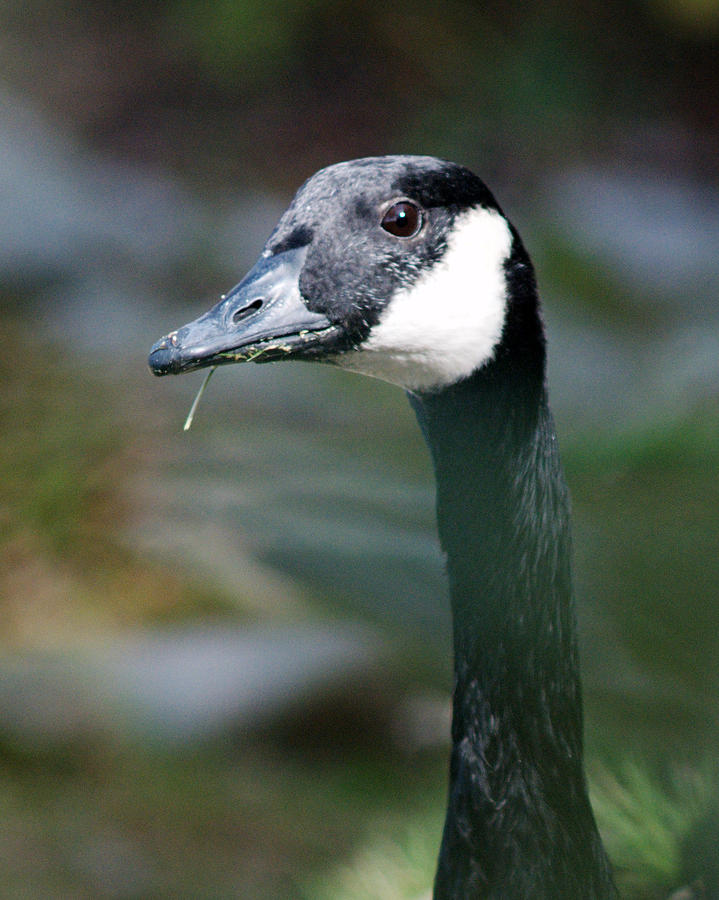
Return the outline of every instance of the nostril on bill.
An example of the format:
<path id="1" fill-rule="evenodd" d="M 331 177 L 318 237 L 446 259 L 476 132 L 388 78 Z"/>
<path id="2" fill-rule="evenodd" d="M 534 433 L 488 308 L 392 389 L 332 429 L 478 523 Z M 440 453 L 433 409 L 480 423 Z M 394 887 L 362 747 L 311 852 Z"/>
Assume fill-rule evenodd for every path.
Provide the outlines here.
<path id="1" fill-rule="evenodd" d="M 233 323 L 237 323 L 261 308 L 263 301 L 261 298 L 257 298 L 250 303 L 234 312 L 232 318 Z"/>

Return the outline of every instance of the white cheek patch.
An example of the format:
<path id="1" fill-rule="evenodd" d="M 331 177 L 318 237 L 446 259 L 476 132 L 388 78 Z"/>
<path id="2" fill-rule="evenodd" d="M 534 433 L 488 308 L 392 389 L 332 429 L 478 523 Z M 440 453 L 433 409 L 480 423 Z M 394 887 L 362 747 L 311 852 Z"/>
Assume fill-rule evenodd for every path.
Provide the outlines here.
<path id="1" fill-rule="evenodd" d="M 504 265 L 510 254 L 512 238 L 507 222 L 497 211 L 475 208 L 457 218 L 449 238 L 447 248 L 442 258 L 410 287 L 400 290 L 393 296 L 366 340 L 358 350 L 341 355 L 335 360 L 340 366 L 397 384 L 409 390 L 427 390 L 447 386 L 466 377 L 490 359 L 501 337 L 507 304 L 507 289 Z"/>

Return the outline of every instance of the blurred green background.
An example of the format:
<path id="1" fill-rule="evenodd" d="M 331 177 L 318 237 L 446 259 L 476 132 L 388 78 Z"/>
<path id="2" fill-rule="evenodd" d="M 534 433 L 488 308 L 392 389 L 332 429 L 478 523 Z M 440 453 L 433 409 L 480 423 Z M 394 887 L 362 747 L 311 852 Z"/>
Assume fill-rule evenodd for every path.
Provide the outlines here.
<path id="1" fill-rule="evenodd" d="M 432 479 L 424 446 L 403 394 L 389 386 L 299 364 L 228 368 L 217 372 L 188 435 L 181 426 L 201 377 L 153 380 L 145 365 L 151 342 L 199 313 L 242 276 L 297 186 L 317 168 L 346 158 L 401 151 L 455 158 L 484 177 L 524 237 L 537 266 L 550 340 L 550 387 L 574 503 L 576 576 L 586 703 L 588 758 L 595 807 L 625 896 L 656 899 L 699 878 L 718 897 L 719 524 L 719 2 L 707 0 L 404 3 L 253 0 L 5 1 L 0 8 L 0 422 L 0 897 L 415 898 L 430 886 L 444 807 L 450 666 L 449 617 L 434 524 Z"/>

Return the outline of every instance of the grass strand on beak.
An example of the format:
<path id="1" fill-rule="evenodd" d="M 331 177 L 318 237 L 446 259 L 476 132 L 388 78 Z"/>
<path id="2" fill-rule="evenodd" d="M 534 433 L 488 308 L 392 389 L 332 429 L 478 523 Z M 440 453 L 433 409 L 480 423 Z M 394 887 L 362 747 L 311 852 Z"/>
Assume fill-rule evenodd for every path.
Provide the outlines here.
<path id="1" fill-rule="evenodd" d="M 185 421 L 183 431 L 188 431 L 191 427 L 194 417 L 197 408 L 208 383 L 217 366 L 212 366 L 209 370 L 206 377 L 203 381 L 196 396 Z"/>

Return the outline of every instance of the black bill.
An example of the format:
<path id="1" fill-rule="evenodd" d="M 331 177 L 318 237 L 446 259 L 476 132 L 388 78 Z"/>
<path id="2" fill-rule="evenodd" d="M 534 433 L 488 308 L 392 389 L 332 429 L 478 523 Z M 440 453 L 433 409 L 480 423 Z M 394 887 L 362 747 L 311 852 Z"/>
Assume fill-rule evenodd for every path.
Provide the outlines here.
<path id="1" fill-rule="evenodd" d="M 304 304 L 299 289 L 299 277 L 308 247 L 301 247 L 260 259 L 243 280 L 213 308 L 197 319 L 163 338 L 152 347 L 149 358 L 149 366 L 155 375 L 177 374 L 204 367 L 243 361 L 265 361 L 292 356 L 301 358 L 328 354 L 338 331 L 324 315 L 309 310 Z"/>

